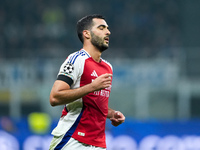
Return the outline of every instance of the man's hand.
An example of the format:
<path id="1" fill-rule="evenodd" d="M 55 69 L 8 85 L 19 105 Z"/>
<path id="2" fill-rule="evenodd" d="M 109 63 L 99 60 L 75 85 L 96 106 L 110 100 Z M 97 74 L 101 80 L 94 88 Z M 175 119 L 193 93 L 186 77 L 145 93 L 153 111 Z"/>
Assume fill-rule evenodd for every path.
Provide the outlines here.
<path id="1" fill-rule="evenodd" d="M 111 80 L 112 74 L 105 73 L 107 74 L 103 74 L 95 79 L 91 84 L 92 87 L 94 91 L 99 91 L 99 90 L 107 88 L 111 86 L 111 84 L 112 78 Z"/>
<path id="2" fill-rule="evenodd" d="M 112 118 L 110 118 L 111 122 L 113 126 L 117 126 L 121 124 L 125 121 L 125 116 L 119 111 L 115 111 L 115 112 Z"/>

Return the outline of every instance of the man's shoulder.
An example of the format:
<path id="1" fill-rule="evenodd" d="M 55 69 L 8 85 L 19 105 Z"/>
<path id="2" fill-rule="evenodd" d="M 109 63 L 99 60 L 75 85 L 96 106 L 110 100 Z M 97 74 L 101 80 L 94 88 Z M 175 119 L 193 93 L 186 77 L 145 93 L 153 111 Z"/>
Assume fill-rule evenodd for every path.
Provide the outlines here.
<path id="1" fill-rule="evenodd" d="M 111 63 L 106 60 L 101 58 L 102 62 L 103 62 L 109 66 L 112 68 L 110 69 L 113 69 Z"/>
<path id="2" fill-rule="evenodd" d="M 85 52 L 86 51 L 82 49 L 82 50 L 77 51 L 70 54 L 67 59 L 67 62 L 73 64 L 77 61 L 81 61 L 89 57 L 91 57 Z"/>

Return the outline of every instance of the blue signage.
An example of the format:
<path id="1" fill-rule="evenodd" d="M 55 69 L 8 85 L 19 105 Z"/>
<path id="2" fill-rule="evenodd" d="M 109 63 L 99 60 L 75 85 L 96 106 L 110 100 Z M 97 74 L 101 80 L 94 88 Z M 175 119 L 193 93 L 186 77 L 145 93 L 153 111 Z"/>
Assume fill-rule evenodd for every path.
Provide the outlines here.
<path id="1" fill-rule="evenodd" d="M 200 149 L 200 120 L 182 121 L 138 121 L 131 119 L 127 119 L 125 123 L 117 127 L 113 127 L 108 120 L 106 127 L 106 132 L 107 150 L 195 150 Z M 51 129 L 46 133 L 40 134 L 36 134 L 31 131 L 28 123 L 27 119 L 23 119 L 16 121 L 12 121 L 12 125 L 8 124 L 9 128 L 5 128 L 1 121 L 0 132 L 0 150 L 47 150 L 52 139 L 52 135 L 50 135 L 51 130 L 56 126 L 56 121 L 52 124 Z"/>

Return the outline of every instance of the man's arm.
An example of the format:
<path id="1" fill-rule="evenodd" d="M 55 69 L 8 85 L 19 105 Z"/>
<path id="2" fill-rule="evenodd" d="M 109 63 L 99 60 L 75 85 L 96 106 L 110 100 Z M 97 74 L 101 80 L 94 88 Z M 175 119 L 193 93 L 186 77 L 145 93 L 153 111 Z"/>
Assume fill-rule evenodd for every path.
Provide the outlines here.
<path id="1" fill-rule="evenodd" d="M 110 108 L 108 108 L 108 113 L 107 118 L 109 118 L 110 119 L 113 126 L 117 126 L 121 124 L 125 121 L 125 117 L 120 111 L 116 111 Z"/>
<path id="2" fill-rule="evenodd" d="M 94 91 L 97 91 L 102 89 L 107 88 L 111 85 L 111 78 L 112 74 L 103 74 L 97 78 L 91 83 L 81 87 L 74 89 L 70 89 L 70 87 L 66 82 L 58 80 L 56 80 L 52 88 L 50 95 L 50 103 L 53 107 L 54 106 L 60 105 L 67 104 L 76 100 Z"/>

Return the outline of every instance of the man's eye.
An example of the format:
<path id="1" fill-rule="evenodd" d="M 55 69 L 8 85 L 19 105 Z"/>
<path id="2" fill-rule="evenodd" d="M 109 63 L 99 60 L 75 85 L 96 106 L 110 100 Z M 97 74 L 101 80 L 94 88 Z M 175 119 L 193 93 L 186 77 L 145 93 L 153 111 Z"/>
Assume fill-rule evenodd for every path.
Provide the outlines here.
<path id="1" fill-rule="evenodd" d="M 99 27 L 100 31 L 101 30 L 105 29 L 103 27 Z"/>

